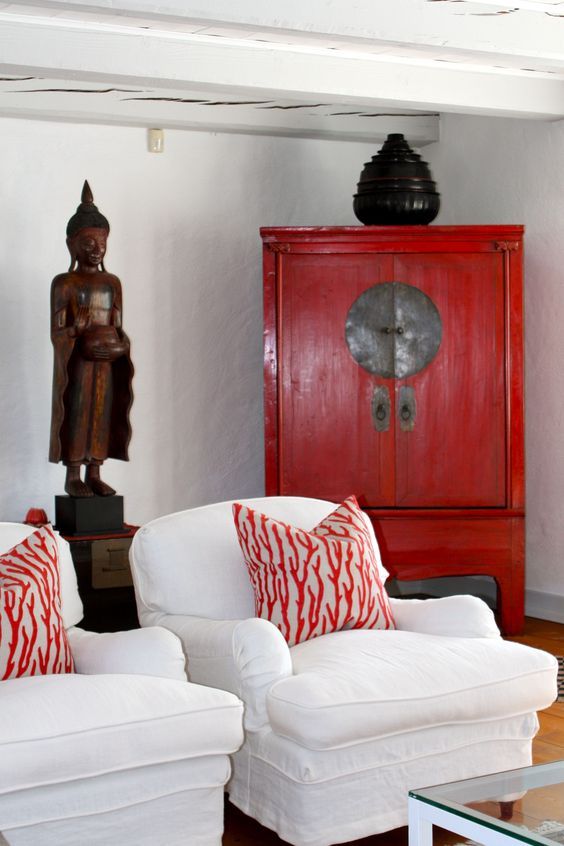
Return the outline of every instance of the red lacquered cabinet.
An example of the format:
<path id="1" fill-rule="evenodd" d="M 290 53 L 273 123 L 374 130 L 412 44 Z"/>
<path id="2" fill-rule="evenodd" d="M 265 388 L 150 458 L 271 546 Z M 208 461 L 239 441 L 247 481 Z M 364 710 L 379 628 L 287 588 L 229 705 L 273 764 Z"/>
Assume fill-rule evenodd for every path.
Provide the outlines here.
<path id="1" fill-rule="evenodd" d="M 455 575 L 489 575 L 497 581 L 501 627 L 507 635 L 522 629 L 524 608 L 524 480 L 522 309 L 522 226 L 404 227 L 365 227 L 263 228 L 264 253 L 266 494 L 304 495 L 338 501 L 353 492 L 373 522 L 387 569 L 395 578 L 412 580 Z"/>

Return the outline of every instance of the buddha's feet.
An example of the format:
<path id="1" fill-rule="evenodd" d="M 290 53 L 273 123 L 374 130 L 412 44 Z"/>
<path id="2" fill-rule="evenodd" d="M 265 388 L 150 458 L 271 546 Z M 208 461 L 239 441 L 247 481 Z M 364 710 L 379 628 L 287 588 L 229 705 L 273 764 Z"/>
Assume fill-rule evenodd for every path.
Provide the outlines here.
<path id="1" fill-rule="evenodd" d="M 88 497 L 92 497 L 94 494 L 93 490 L 84 482 L 79 478 L 75 479 L 67 480 L 65 484 L 65 491 L 72 497 L 83 498 Z"/>
<path id="2" fill-rule="evenodd" d="M 113 496 L 116 492 L 113 488 L 104 482 L 99 478 L 95 478 L 91 479 L 87 478 L 88 484 L 93 494 L 100 496 Z"/>

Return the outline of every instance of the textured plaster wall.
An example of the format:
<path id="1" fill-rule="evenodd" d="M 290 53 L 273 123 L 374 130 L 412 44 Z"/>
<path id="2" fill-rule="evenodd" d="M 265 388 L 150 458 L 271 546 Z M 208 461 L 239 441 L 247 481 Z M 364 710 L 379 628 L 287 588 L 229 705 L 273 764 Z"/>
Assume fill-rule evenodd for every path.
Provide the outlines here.
<path id="1" fill-rule="evenodd" d="M 257 495 L 263 493 L 261 245 L 258 230 L 261 225 L 353 224 L 352 196 L 363 163 L 375 152 L 374 145 L 190 132 L 166 131 L 164 155 L 147 153 L 145 130 L 6 119 L 0 121 L 0 158 L 2 162 L 0 218 L 0 520 L 22 520 L 30 505 L 42 507 L 54 518 L 54 494 L 63 493 L 64 467 L 48 463 L 52 365 L 52 349 L 49 336 L 49 293 L 51 278 L 68 267 L 64 227 L 79 202 L 83 180 L 88 177 L 97 203 L 112 225 L 105 267 L 120 276 L 124 291 L 124 326 L 131 339 L 135 369 L 130 463 L 109 460 L 102 475 L 125 496 L 126 520 L 137 524 L 171 511 L 224 498 Z"/>
<path id="2" fill-rule="evenodd" d="M 64 469 L 47 461 L 51 395 L 52 351 L 49 336 L 49 290 L 51 278 L 69 264 L 63 231 L 79 200 L 83 178 L 89 178 L 97 203 L 112 225 L 106 265 L 123 280 L 126 325 L 136 369 L 130 463 L 107 461 L 103 476 L 125 496 L 127 521 L 144 522 L 160 514 L 219 499 L 260 494 L 263 488 L 260 225 L 356 224 L 350 200 L 362 165 L 380 145 L 168 131 L 164 155 L 147 154 L 144 130 L 5 119 L 0 122 L 2 181 L 0 209 L 0 462 L 0 519 L 21 520 L 31 504 L 45 508 L 53 517 L 53 496 L 63 490 Z M 527 585 L 530 610 L 537 599 L 553 618 L 564 618 L 564 125 L 486 118 L 444 116 L 441 142 L 423 150 L 442 193 L 442 209 L 436 224 L 525 223 L 526 231 L 527 547 Z"/>
<path id="3" fill-rule="evenodd" d="M 488 118 L 444 116 L 441 123 L 441 142 L 425 149 L 424 156 L 430 163 L 442 195 L 442 209 L 436 224 L 522 223 L 526 226 L 525 245 L 525 346 L 526 392 L 527 544 L 527 568 L 526 575 L 528 611 L 564 621 L 564 122 L 546 123 Z"/>

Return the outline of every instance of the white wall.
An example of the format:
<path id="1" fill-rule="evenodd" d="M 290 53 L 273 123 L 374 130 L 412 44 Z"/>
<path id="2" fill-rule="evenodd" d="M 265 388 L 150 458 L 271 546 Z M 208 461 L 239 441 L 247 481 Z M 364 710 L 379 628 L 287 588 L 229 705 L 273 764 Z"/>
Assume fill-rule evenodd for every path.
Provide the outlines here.
<path id="1" fill-rule="evenodd" d="M 65 224 L 78 205 L 83 178 L 89 178 L 95 200 L 112 225 L 106 265 L 123 280 L 126 331 L 130 335 L 135 368 L 131 462 L 106 461 L 102 475 L 126 497 L 126 520 L 137 524 L 170 511 L 223 498 L 257 495 L 263 491 L 261 254 L 258 228 L 262 225 L 356 224 L 351 200 L 362 165 L 380 145 L 169 131 L 164 155 L 147 154 L 144 130 L 3 119 L 0 123 L 1 183 L 0 226 L 0 389 L 4 407 L 0 419 L 0 519 L 22 520 L 30 505 L 44 507 L 53 518 L 53 496 L 63 492 L 64 469 L 47 461 L 51 395 L 52 350 L 49 335 L 49 290 L 52 277 L 68 267 Z M 444 116 L 441 142 L 424 149 L 443 199 L 438 224 L 525 223 L 526 259 L 527 579 L 529 612 L 564 619 L 564 125 L 486 118 Z"/>
<path id="2" fill-rule="evenodd" d="M 124 292 L 124 328 L 130 336 L 135 369 L 130 462 L 107 461 L 102 476 L 125 496 L 127 522 L 140 523 L 167 512 L 219 499 L 262 494 L 263 488 L 262 393 L 262 332 L 261 225 L 355 224 L 351 200 L 363 164 L 380 146 L 333 142 L 175 131 L 166 131 L 164 155 L 146 153 L 146 132 L 140 129 L 3 119 L 0 123 L 1 188 L 0 193 L 0 389 L 3 405 L 0 421 L 0 520 L 23 520 L 29 506 L 43 507 L 54 519 L 54 494 L 63 493 L 64 467 L 48 463 L 52 365 L 52 350 L 49 334 L 49 290 L 52 277 L 69 267 L 64 228 L 79 202 L 83 179 L 88 178 L 97 204 L 112 226 L 105 266 L 121 278 Z"/>
<path id="3" fill-rule="evenodd" d="M 524 223 L 526 227 L 525 244 L 525 325 L 527 520 L 527 612 L 564 622 L 564 122 L 542 123 L 491 118 L 475 118 L 449 115 L 442 118 L 440 142 L 425 149 L 424 156 L 429 162 L 441 193 L 442 209 L 435 223 L 450 224 Z"/>

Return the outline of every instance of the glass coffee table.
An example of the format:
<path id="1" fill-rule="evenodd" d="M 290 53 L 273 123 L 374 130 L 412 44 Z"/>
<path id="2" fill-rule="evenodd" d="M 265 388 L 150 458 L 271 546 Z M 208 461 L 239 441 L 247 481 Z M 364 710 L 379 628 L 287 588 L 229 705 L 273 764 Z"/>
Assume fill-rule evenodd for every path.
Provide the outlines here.
<path id="1" fill-rule="evenodd" d="M 484 846 L 507 846 L 518 843 L 554 845 L 564 843 L 564 761 L 555 762 L 427 788 L 412 790 L 409 794 L 409 846 L 432 846 L 434 825 L 455 833 Z"/>

